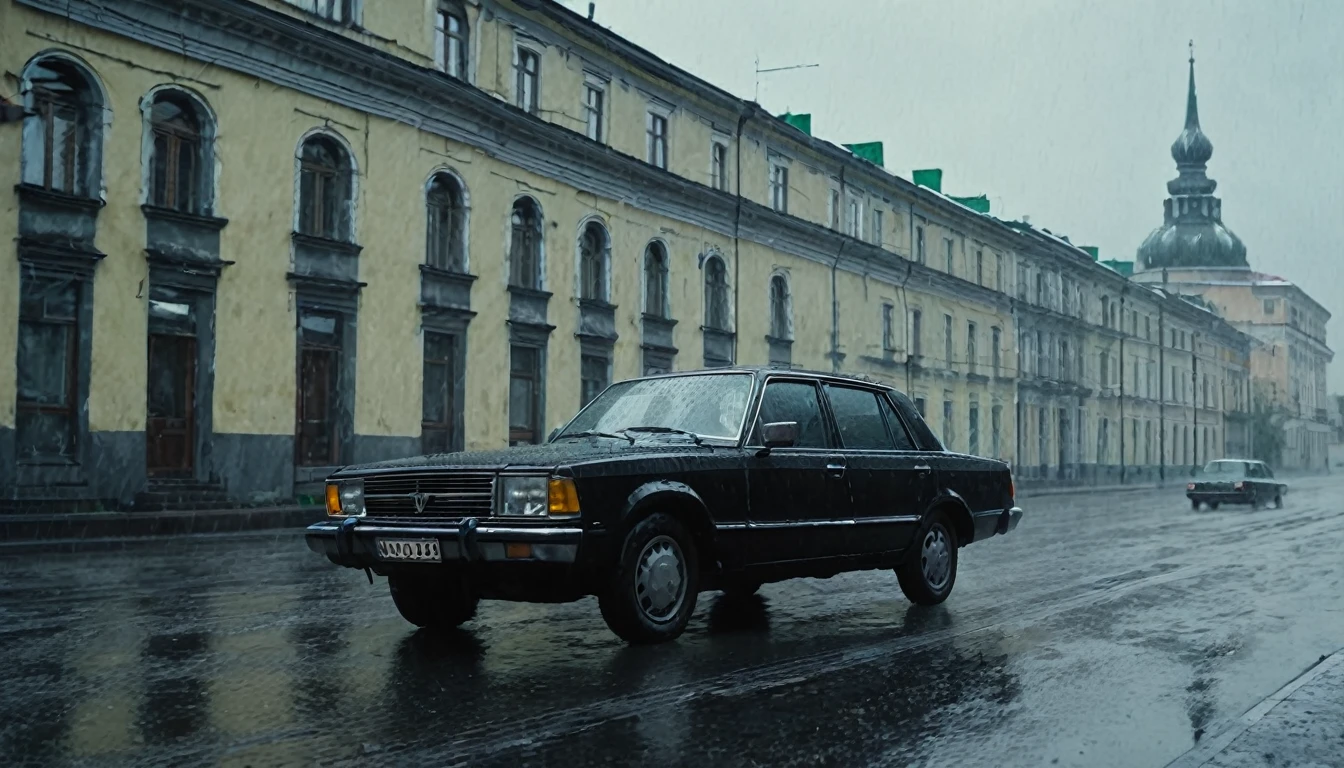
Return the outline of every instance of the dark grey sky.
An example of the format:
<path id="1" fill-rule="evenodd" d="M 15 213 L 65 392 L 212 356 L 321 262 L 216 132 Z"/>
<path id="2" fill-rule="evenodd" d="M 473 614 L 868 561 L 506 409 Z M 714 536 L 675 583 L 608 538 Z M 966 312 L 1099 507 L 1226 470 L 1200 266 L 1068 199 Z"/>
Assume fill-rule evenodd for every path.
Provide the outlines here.
<path id="1" fill-rule="evenodd" d="M 1194 38 L 1201 123 L 1215 147 L 1208 174 L 1218 182 L 1226 225 L 1245 240 L 1253 267 L 1298 282 L 1335 315 L 1327 331 L 1337 347 L 1344 327 L 1344 266 L 1341 262 L 1341 206 L 1344 202 L 1344 47 L 1337 42 L 1344 27 L 1344 1 L 1332 0 L 833 0 L 597 0 L 596 20 L 662 57 L 740 96 L 752 98 L 756 56 L 762 67 L 817 63 L 821 67 L 761 76 L 760 102 L 773 111 L 811 112 L 815 135 L 838 142 L 884 141 L 887 169 L 907 178 L 912 168 L 943 167 L 945 191 L 956 195 L 989 194 L 995 216 L 1030 219 L 1081 244 L 1099 245 L 1104 258 L 1132 259 L 1141 240 L 1161 222 L 1165 182 L 1176 175 L 1168 149 L 1184 123 L 1187 41 Z M 1344 358 L 1330 368 L 1330 391 L 1344 393 Z M 564 0 L 586 14 L 587 0 Z"/>

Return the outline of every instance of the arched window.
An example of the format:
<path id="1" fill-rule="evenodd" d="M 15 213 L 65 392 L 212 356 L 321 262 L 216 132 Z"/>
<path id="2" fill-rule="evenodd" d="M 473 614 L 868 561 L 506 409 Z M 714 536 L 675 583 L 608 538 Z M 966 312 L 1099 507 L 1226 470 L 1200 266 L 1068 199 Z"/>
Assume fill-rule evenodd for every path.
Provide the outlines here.
<path id="1" fill-rule="evenodd" d="M 201 213 L 210 210 L 210 178 L 212 158 L 209 148 L 210 128 L 207 115 L 198 103 L 182 92 L 166 90 L 156 93 L 149 108 L 149 123 L 153 141 L 150 163 L 150 204 L 184 212 Z"/>
<path id="2" fill-rule="evenodd" d="M 607 301 L 607 270 L 609 251 L 609 237 L 603 225 L 596 221 L 590 221 L 585 225 L 580 237 L 580 298 L 590 300 Z"/>
<path id="3" fill-rule="evenodd" d="M 669 314 L 668 299 L 668 280 L 669 276 L 668 257 L 665 247 L 659 242 L 653 240 L 646 248 L 644 263 L 645 293 L 645 313 L 658 318 L 667 318 Z"/>
<path id="4" fill-rule="evenodd" d="M 300 158 L 300 202 L 299 231 L 304 234 L 336 240 L 349 241 L 352 235 L 351 221 L 353 192 L 351 158 L 343 146 L 330 136 L 316 135 L 306 140 L 302 146 Z"/>
<path id="5" fill-rule="evenodd" d="M 542 217 L 539 205 L 532 198 L 524 197 L 519 199 L 513 204 L 511 220 L 510 263 L 510 285 L 531 289 L 540 289 L 542 284 L 541 277 Z"/>
<path id="6" fill-rule="evenodd" d="M 102 124 L 102 97 L 91 76 L 73 63 L 60 58 L 48 57 L 32 63 L 24 72 L 24 84 L 28 89 L 29 116 L 25 119 L 23 129 L 22 178 L 24 183 L 42 187 L 46 190 L 85 197 L 96 196 L 100 187 Z"/>
<path id="7" fill-rule="evenodd" d="M 426 263 L 430 266 L 454 272 L 465 272 L 467 266 L 465 245 L 466 217 L 463 189 L 457 180 L 449 173 L 436 173 L 431 180 L 426 193 L 427 219 L 427 244 Z"/>
<path id="8" fill-rule="evenodd" d="M 729 318 L 728 288 L 725 263 L 717 256 L 710 256 L 705 263 L 705 327 L 724 331 L 728 330 Z"/>
<path id="9" fill-rule="evenodd" d="M 771 337 L 783 340 L 791 339 L 791 299 L 786 278 L 782 275 L 776 274 L 770 280 L 770 299 Z"/>

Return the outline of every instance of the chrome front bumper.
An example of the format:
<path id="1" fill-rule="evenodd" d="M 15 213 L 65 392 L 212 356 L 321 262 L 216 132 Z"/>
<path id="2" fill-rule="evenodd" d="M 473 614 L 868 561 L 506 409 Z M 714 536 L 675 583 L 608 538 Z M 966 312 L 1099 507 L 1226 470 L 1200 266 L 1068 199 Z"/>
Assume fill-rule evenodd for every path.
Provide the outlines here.
<path id="1" fill-rule="evenodd" d="M 583 531 L 576 527 L 539 527 L 484 524 L 474 518 L 467 518 L 457 525 L 402 525 L 356 518 L 326 520 L 306 528 L 305 541 L 312 551 L 325 555 L 337 564 L 360 568 L 383 562 L 399 563 L 378 558 L 375 542 L 378 538 L 397 539 L 434 539 L 439 541 L 443 562 L 515 562 L 572 563 L 576 561 Z"/>

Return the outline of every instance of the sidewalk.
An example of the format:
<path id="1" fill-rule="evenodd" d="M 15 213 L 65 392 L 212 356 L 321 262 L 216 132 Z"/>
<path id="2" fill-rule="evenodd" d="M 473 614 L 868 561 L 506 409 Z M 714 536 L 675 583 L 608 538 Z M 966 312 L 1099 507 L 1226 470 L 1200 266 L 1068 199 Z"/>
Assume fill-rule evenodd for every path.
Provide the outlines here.
<path id="1" fill-rule="evenodd" d="M 1344 767 L 1344 649 L 1321 660 L 1309 670 L 1218 732 L 1206 735 L 1200 744 L 1169 764 L 1167 768 L 1249 768 L 1270 765 L 1294 768 Z"/>
<path id="2" fill-rule="evenodd" d="M 38 514 L 0 514 L 0 553 L 47 551 L 67 551 L 86 548 L 95 542 L 118 543 L 157 537 L 238 532 L 284 528 L 299 529 L 326 518 L 321 506 L 283 506 L 191 511 L 100 512 Z"/>

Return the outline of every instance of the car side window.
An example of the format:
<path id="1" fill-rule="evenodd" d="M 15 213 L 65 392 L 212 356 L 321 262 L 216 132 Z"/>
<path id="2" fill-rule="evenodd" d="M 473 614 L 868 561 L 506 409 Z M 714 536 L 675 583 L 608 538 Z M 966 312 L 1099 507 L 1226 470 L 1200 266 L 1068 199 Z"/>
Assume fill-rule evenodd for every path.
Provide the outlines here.
<path id="1" fill-rule="evenodd" d="M 878 397 L 881 409 L 885 417 L 894 441 L 895 449 L 902 451 L 911 451 L 918 450 L 909 434 L 894 408 L 886 397 Z"/>
<path id="2" fill-rule="evenodd" d="M 1262 476 L 1269 479 L 1273 479 L 1274 477 L 1272 470 L 1266 465 L 1261 465 L 1261 470 Z"/>
<path id="3" fill-rule="evenodd" d="M 797 440 L 794 447 L 807 448 L 824 448 L 828 446 L 827 433 L 816 385 L 809 382 L 777 381 L 768 383 L 762 397 L 756 428 L 753 435 L 753 442 L 759 444 L 761 425 L 777 422 L 797 422 Z"/>
<path id="4" fill-rule="evenodd" d="M 826 384 L 825 388 L 840 436 L 843 448 L 858 450 L 893 450 L 894 446 L 883 420 L 876 395 L 873 391 Z"/>

